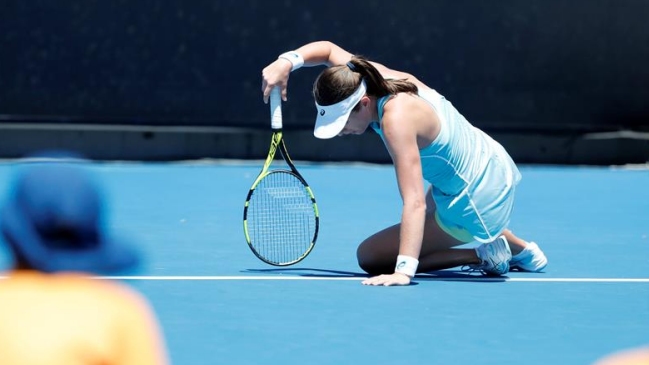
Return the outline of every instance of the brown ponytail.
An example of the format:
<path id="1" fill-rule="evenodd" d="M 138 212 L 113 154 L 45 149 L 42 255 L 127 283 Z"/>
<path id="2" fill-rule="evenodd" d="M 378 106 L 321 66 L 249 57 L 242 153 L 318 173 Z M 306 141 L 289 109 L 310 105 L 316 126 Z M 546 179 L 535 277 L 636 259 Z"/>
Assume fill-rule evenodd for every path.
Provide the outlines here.
<path id="1" fill-rule="evenodd" d="M 356 55 L 352 59 L 347 65 L 340 65 L 327 68 L 320 74 L 314 83 L 313 92 L 315 100 L 318 104 L 325 106 L 335 104 L 349 97 L 353 92 L 357 90 L 362 80 L 365 80 L 367 87 L 367 94 L 376 97 L 381 97 L 402 92 L 413 93 L 417 93 L 418 90 L 416 85 L 406 80 L 388 80 L 384 79 L 378 70 L 364 57 Z"/>

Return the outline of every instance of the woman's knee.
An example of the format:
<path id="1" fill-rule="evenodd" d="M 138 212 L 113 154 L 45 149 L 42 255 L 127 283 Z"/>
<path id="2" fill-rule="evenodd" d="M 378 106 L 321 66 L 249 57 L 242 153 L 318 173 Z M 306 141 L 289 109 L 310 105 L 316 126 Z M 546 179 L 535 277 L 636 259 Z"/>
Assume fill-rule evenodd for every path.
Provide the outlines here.
<path id="1" fill-rule="evenodd" d="M 396 255 L 392 255 L 387 253 L 376 244 L 373 244 L 370 240 L 366 240 L 361 243 L 357 249 L 357 259 L 359 267 L 366 272 L 371 275 L 388 274 L 393 272 L 396 261 Z"/>

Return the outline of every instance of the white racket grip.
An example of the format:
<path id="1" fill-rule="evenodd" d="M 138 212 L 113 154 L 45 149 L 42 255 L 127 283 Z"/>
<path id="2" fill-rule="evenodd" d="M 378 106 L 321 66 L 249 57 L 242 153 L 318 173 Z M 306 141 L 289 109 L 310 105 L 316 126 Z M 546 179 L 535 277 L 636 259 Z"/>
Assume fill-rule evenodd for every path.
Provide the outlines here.
<path id="1" fill-rule="evenodd" d="M 281 101 L 282 103 L 281 96 L 281 91 L 279 87 L 275 87 L 271 90 L 270 97 L 270 101 L 271 123 L 271 128 L 274 130 L 278 130 L 282 129 L 282 118 Z"/>

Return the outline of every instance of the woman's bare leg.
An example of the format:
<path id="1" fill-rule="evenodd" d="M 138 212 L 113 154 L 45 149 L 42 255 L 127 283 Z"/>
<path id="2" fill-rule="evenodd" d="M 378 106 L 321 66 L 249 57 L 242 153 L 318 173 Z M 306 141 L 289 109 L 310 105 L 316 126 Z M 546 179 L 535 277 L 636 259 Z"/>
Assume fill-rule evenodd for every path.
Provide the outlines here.
<path id="1" fill-rule="evenodd" d="M 480 262 L 473 248 L 465 249 L 456 249 L 452 248 L 466 243 L 453 238 L 440 228 L 435 218 L 436 207 L 429 190 L 427 197 L 427 211 L 421 250 L 419 260 L 418 272 L 426 272 L 445 269 L 472 264 L 479 264 Z M 369 237 L 360 244 L 357 250 L 357 257 L 359 265 L 363 270 L 372 275 L 385 274 L 392 274 L 394 270 L 399 249 L 400 223 L 380 231 Z"/>
<path id="2" fill-rule="evenodd" d="M 507 229 L 503 231 L 503 234 L 507 240 L 509 244 L 512 254 L 512 255 L 516 255 L 522 251 L 527 245 L 526 241 L 516 236 L 511 230 Z"/>

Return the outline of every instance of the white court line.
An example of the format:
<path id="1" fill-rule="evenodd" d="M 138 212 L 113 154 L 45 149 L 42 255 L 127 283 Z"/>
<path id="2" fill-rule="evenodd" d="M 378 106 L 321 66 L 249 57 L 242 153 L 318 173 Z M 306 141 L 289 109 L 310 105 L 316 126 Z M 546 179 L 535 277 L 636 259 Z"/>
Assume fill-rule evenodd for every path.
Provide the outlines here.
<path id="1" fill-rule="evenodd" d="M 360 281 L 365 279 L 365 277 L 313 276 L 99 276 L 95 279 L 129 280 L 174 281 L 260 281 L 264 280 L 275 281 L 289 280 L 296 281 L 302 280 L 311 281 Z M 473 281 L 496 282 L 570 282 L 593 283 L 649 283 L 649 278 L 523 278 L 491 277 L 442 277 L 425 276 L 421 277 L 416 277 L 414 281 L 420 280 L 425 281 Z"/>

